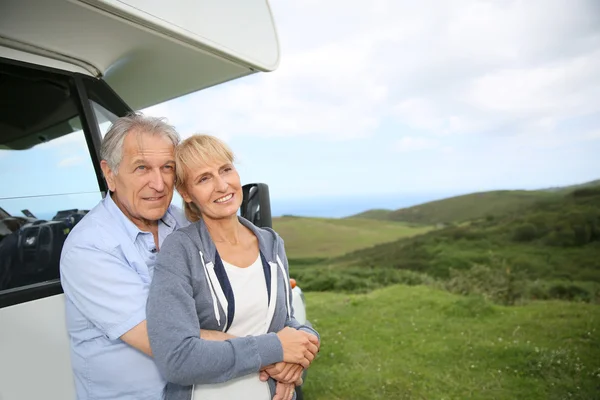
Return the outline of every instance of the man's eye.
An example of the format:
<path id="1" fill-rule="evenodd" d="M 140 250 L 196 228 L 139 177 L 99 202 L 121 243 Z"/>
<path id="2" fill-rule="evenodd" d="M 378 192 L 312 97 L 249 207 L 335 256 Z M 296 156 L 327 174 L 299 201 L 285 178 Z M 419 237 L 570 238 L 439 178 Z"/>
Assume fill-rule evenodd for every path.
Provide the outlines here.
<path id="1" fill-rule="evenodd" d="M 166 165 L 165 167 L 164 165 L 164 168 L 170 170 L 174 170 L 174 166 L 170 165 Z"/>
<path id="2" fill-rule="evenodd" d="M 137 166 L 136 170 L 145 170 L 146 168 L 146 166 L 142 165 L 138 166 Z"/>

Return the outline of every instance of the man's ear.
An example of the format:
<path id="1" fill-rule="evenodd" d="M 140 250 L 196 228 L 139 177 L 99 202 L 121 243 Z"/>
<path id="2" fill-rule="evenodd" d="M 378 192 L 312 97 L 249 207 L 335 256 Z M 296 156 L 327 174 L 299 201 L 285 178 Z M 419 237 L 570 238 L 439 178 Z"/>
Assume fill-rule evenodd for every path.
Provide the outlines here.
<path id="1" fill-rule="evenodd" d="M 115 175 L 105 160 L 102 160 L 100 164 L 101 168 L 109 189 L 112 192 L 114 192 L 116 187 L 115 180 Z"/>

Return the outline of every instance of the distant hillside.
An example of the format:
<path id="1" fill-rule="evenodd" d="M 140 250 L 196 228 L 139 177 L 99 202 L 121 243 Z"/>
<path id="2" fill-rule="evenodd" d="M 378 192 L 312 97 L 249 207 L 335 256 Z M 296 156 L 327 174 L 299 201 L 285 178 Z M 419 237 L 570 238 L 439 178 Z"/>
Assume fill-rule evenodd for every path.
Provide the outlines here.
<path id="1" fill-rule="evenodd" d="M 352 216 L 348 218 L 361 218 L 365 219 L 384 220 L 389 220 L 389 217 L 390 213 L 394 210 L 384 209 L 372 209 Z"/>
<path id="2" fill-rule="evenodd" d="M 292 259 L 323 258 L 338 256 L 355 250 L 420 234 L 429 231 L 431 227 L 411 227 L 401 223 L 371 219 L 332 219 L 296 217 L 288 216 L 287 217 L 273 218 L 273 227 L 281 236 L 284 240 L 288 258 Z"/>
<path id="3" fill-rule="evenodd" d="M 369 210 L 349 218 L 366 218 L 432 225 L 443 223 L 460 223 L 492 216 L 499 216 L 515 212 L 538 202 L 546 200 L 550 201 L 577 189 L 600 186 L 600 180 L 597 180 L 576 185 L 538 190 L 503 190 L 474 193 L 443 199 L 393 211 L 375 210 Z"/>
<path id="4" fill-rule="evenodd" d="M 467 225 L 436 230 L 413 238 L 383 244 L 351 253 L 330 262 L 341 266 L 386 267 L 411 270 L 438 277 L 448 277 L 452 268 L 462 270 L 470 268 L 476 264 L 494 264 L 490 259 L 497 258 L 507 261 L 501 268 L 508 268 L 512 273 L 523 274 L 531 279 L 569 279 L 575 281 L 592 281 L 600 283 L 600 187 L 579 189 L 566 195 L 559 196 L 553 201 L 546 201 L 532 205 L 514 214 L 498 218 L 491 217 Z"/>
<path id="5" fill-rule="evenodd" d="M 426 203 L 419 205 L 394 211 L 388 215 L 389 220 L 423 224 L 456 223 L 483 218 L 489 215 L 502 215 L 530 205 L 542 200 L 556 197 L 555 193 L 543 191 L 529 191 L 519 190 L 517 191 L 493 191 L 469 194 Z"/>
<path id="6" fill-rule="evenodd" d="M 546 191 L 559 192 L 567 193 L 578 189 L 600 186 L 600 179 L 580 184 L 577 184 L 568 186 L 560 187 L 555 187 L 542 189 Z"/>

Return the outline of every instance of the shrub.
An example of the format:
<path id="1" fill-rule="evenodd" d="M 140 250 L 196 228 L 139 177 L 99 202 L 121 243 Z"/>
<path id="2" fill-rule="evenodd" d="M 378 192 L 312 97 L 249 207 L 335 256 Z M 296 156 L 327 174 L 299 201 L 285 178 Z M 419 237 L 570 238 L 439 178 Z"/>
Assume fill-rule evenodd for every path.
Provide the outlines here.
<path id="1" fill-rule="evenodd" d="M 600 196 L 600 186 L 595 186 L 597 187 L 591 187 L 578 189 L 572 192 L 572 196 L 575 198 L 589 197 L 596 196 Z"/>
<path id="2" fill-rule="evenodd" d="M 535 225 L 531 223 L 526 223 L 517 227 L 513 232 L 513 240 L 519 242 L 528 242 L 533 240 L 538 237 L 538 231 Z"/>
<path id="3" fill-rule="evenodd" d="M 570 226 L 564 224 L 560 224 L 547 236 L 545 242 L 547 245 L 559 247 L 569 247 L 574 245 L 574 236 L 573 231 Z"/>
<path id="4" fill-rule="evenodd" d="M 532 299 L 542 300 L 555 299 L 573 301 L 591 302 L 596 303 L 600 302 L 600 284 L 593 282 L 585 282 L 561 280 L 563 281 L 535 281 L 530 283 L 529 294 Z"/>
<path id="5" fill-rule="evenodd" d="M 450 292 L 466 295 L 480 295 L 487 299 L 506 305 L 512 305 L 519 299 L 526 297 L 526 283 L 521 273 L 512 273 L 510 269 L 505 265 L 505 261 L 499 261 L 495 259 L 491 259 L 491 264 L 496 264 L 500 263 L 502 265 L 495 265 L 491 268 L 487 266 L 477 264 L 468 270 L 458 270 L 452 269 L 450 272 L 450 279 L 446 282 L 445 287 Z"/>
<path id="6" fill-rule="evenodd" d="M 478 295 L 469 295 L 452 303 L 451 306 L 447 306 L 444 310 L 448 316 L 471 318 L 479 318 L 494 314 L 496 311 L 491 303 L 483 297 Z"/>
<path id="7" fill-rule="evenodd" d="M 587 302 L 591 301 L 591 295 L 588 290 L 584 288 L 574 284 L 558 284 L 550 287 L 549 292 L 549 297 L 554 299 L 569 300 L 571 301 L 576 300 Z"/>

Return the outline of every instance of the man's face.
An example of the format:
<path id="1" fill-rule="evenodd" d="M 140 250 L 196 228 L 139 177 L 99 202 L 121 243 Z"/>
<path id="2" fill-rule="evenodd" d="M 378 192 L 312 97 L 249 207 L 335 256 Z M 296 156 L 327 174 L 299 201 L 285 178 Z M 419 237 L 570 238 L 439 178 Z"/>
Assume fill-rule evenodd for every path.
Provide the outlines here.
<path id="1" fill-rule="evenodd" d="M 113 199 L 117 205 L 129 219 L 141 229 L 145 228 L 150 223 L 158 220 L 163 217 L 172 199 L 175 176 L 174 147 L 170 139 L 157 135 L 135 131 L 127 134 L 124 141 L 122 159 L 116 174 L 109 167 L 104 159 L 101 165 L 108 184 L 109 189 L 113 192 Z"/>

